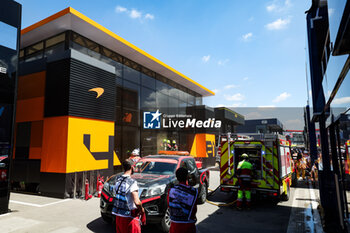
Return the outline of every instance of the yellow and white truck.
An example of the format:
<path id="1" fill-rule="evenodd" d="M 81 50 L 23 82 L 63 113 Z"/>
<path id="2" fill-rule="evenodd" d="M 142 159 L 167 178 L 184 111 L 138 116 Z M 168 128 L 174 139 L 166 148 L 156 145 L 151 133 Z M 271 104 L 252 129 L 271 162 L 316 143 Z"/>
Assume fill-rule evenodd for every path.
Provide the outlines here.
<path id="1" fill-rule="evenodd" d="M 220 175 L 220 186 L 222 190 L 238 190 L 238 185 L 237 178 L 235 175 L 238 163 L 239 163 L 241 154 L 245 153 L 249 155 L 249 160 L 253 166 L 251 187 L 252 193 L 258 195 L 269 196 L 279 200 L 288 200 L 290 195 L 290 189 L 292 178 L 292 162 L 289 143 L 283 135 L 275 134 L 248 134 L 246 135 L 228 135 L 225 140 L 221 140 Z"/>

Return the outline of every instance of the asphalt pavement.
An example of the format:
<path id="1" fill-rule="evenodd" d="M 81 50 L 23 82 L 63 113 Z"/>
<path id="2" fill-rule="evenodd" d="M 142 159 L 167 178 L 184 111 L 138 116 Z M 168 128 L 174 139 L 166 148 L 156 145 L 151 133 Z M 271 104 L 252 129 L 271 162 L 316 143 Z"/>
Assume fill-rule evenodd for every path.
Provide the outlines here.
<path id="1" fill-rule="evenodd" d="M 225 206 L 221 207 L 208 203 L 198 206 L 197 219 L 197 228 L 200 233 L 253 232 L 267 232 L 271 233 L 292 232 L 320 232 L 316 230 L 313 214 L 313 202 L 318 198 L 311 195 L 308 185 L 304 185 L 297 188 L 291 188 L 290 201 L 276 203 L 265 200 L 254 200 L 251 210 L 238 211 L 232 206 Z M 114 226 L 104 222 L 100 216 L 99 207 L 99 198 L 93 198 L 87 201 L 76 199 L 61 199 L 51 198 L 27 194 L 11 193 L 10 204 L 11 213 L 0 216 L 0 232 L 27 232 L 31 233 L 50 232 L 57 233 L 96 232 L 115 233 Z M 215 203 L 227 203 L 231 202 L 236 198 L 230 193 L 225 193 L 218 190 L 214 194 L 207 199 Z M 211 171 L 209 188 L 213 190 L 219 186 L 219 171 Z M 142 233 L 157 233 L 162 231 L 155 225 L 149 225 L 142 228 Z"/>

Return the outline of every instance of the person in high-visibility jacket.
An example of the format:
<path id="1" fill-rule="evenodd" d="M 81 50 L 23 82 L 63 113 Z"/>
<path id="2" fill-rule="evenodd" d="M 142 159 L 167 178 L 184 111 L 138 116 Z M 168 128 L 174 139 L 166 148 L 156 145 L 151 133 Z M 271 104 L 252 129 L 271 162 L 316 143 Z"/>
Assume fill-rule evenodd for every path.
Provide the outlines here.
<path id="1" fill-rule="evenodd" d="M 242 159 L 239 163 L 237 167 L 237 175 L 239 187 L 237 199 L 237 208 L 241 210 L 243 202 L 243 198 L 245 195 L 247 208 L 250 208 L 251 196 L 251 191 L 250 191 L 252 171 L 252 165 L 249 161 L 249 156 L 245 153 L 244 152 L 241 156 L 241 160 Z"/>

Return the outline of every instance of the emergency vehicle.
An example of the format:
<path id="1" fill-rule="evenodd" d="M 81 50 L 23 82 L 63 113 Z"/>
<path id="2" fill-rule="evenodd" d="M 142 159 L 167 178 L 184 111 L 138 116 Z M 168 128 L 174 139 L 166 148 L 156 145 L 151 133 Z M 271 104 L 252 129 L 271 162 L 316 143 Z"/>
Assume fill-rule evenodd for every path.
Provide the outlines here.
<path id="1" fill-rule="evenodd" d="M 345 147 L 345 156 L 346 154 L 345 161 L 345 173 L 348 175 L 350 175 L 350 140 L 348 140 L 347 142 L 346 140 Z"/>
<path id="2" fill-rule="evenodd" d="M 220 173 L 220 186 L 222 190 L 230 189 L 236 191 L 238 190 L 238 185 L 237 178 L 235 175 L 241 154 L 245 153 L 249 155 L 249 161 L 253 164 L 251 189 L 253 194 L 270 196 L 279 200 L 288 200 L 290 195 L 290 188 L 292 180 L 292 162 L 289 143 L 284 136 L 277 134 L 250 134 L 248 135 L 239 137 L 236 135 L 226 135 L 231 140 L 223 140 L 221 144 Z"/>

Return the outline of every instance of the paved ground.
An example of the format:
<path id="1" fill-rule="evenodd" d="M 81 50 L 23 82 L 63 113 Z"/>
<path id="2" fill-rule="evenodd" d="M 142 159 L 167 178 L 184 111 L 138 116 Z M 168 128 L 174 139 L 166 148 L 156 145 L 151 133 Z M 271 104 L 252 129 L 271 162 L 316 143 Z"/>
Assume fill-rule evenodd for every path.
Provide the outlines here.
<path id="1" fill-rule="evenodd" d="M 277 204 L 265 201 L 256 201 L 251 211 L 238 211 L 232 207 L 220 207 L 207 203 L 198 207 L 197 221 L 197 227 L 200 233 L 222 232 L 267 232 L 271 233 L 276 232 L 313 232 L 319 224 L 315 223 L 313 214 L 314 202 L 317 198 L 304 182 L 300 182 L 300 188 L 292 188 L 290 200 L 286 202 L 281 202 Z M 100 217 L 99 208 L 99 198 L 94 198 L 88 201 L 68 199 L 63 200 L 32 195 L 12 193 L 10 205 L 11 213 L 4 215 L 0 215 L 0 232 L 31 232 L 35 233 L 46 232 L 60 233 L 85 232 L 115 232 L 114 227 L 105 223 Z M 232 194 L 223 193 L 218 191 L 208 199 L 217 202 L 229 202 L 233 200 Z M 219 183 L 219 173 L 216 171 L 212 171 L 210 188 L 215 189 Z M 155 226 L 150 225 L 143 228 L 142 232 L 147 233 L 156 233 L 161 231 Z"/>

